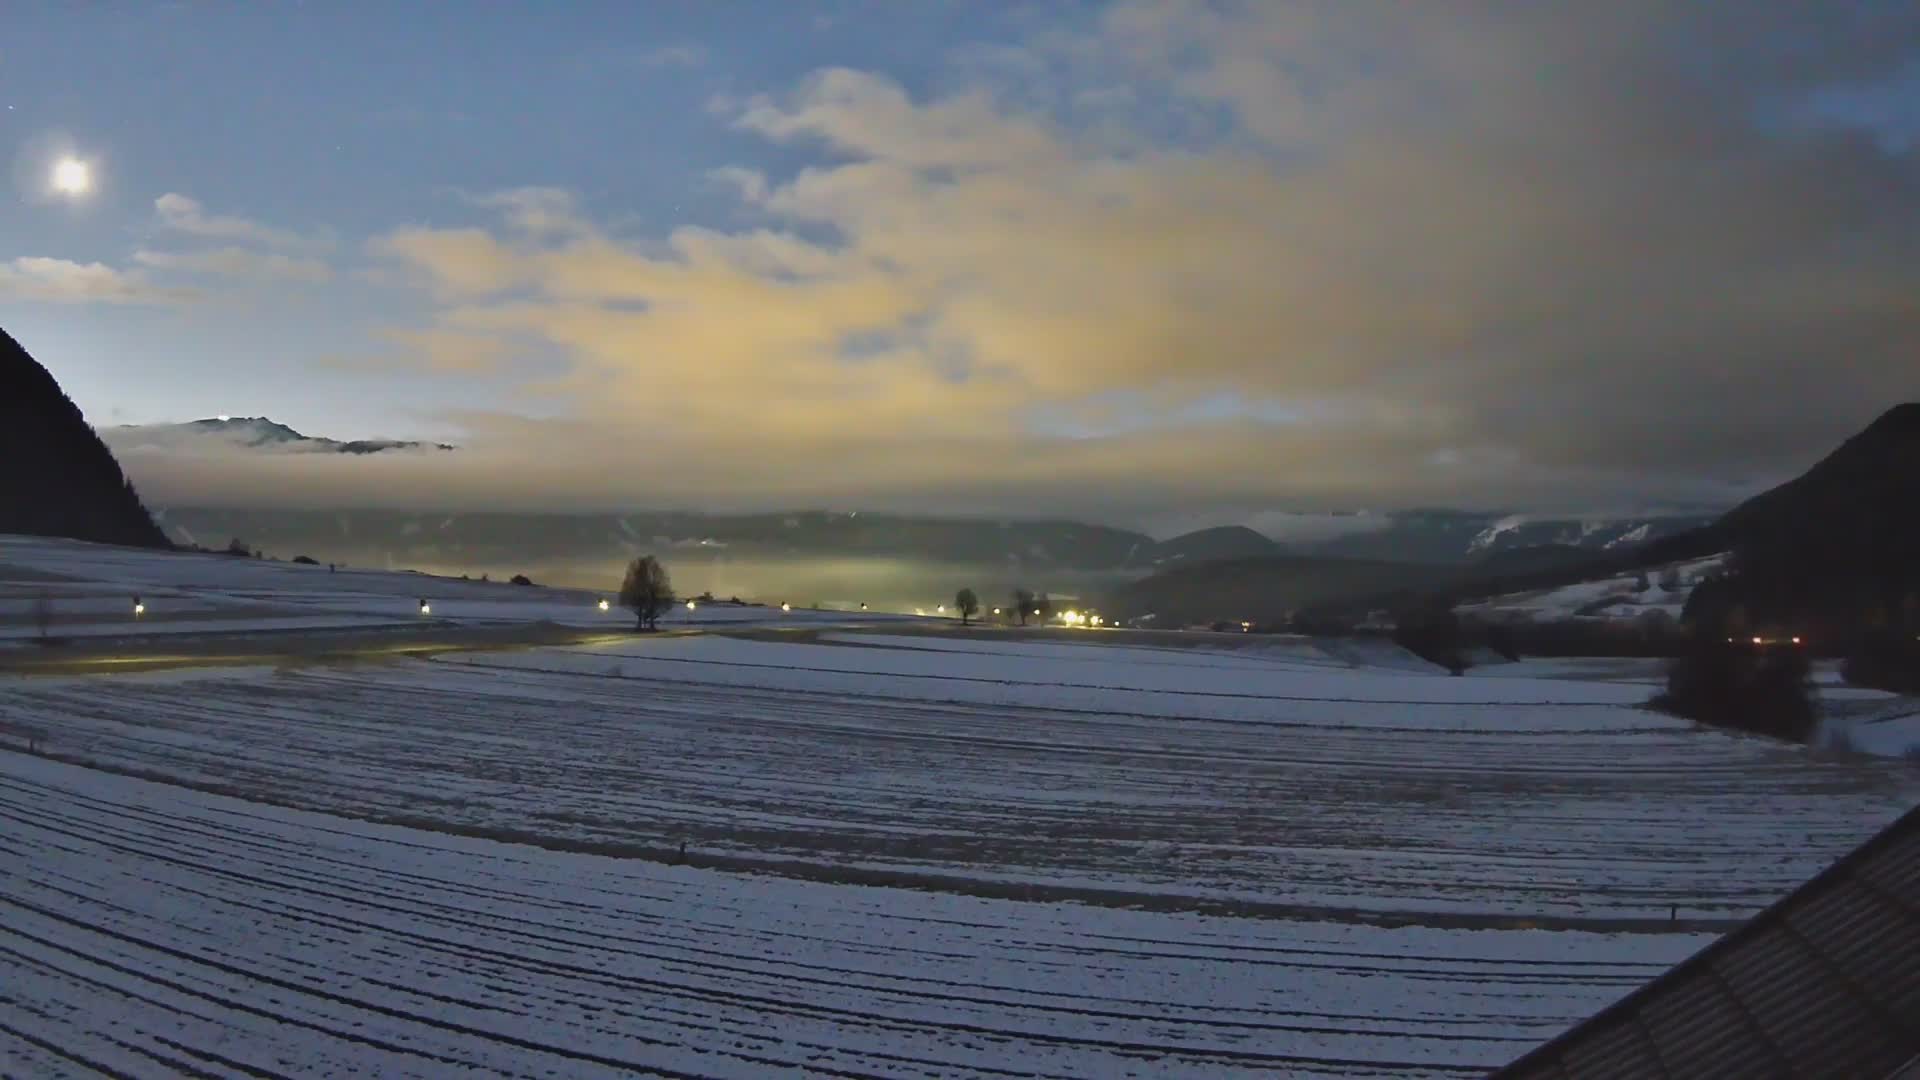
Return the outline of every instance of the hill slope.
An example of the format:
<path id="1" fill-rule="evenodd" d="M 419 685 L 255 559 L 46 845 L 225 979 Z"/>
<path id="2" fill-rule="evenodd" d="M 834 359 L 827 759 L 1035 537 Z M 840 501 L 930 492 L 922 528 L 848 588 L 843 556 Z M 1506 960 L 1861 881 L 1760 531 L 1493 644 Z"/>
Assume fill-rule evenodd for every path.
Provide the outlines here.
<path id="1" fill-rule="evenodd" d="M 169 547 L 110 452 L 52 376 L 11 336 L 0 330 L 0 532 L 42 535 L 134 546 Z"/>
<path id="2" fill-rule="evenodd" d="M 1920 402 L 1897 405 L 1799 477 L 1742 503 L 1704 532 L 1704 540 L 1733 551 L 1741 584 L 1732 597 L 1755 608 L 1754 614 L 1775 618 L 1817 618 L 1867 625 L 1910 626 L 1920 622 Z"/>
<path id="3" fill-rule="evenodd" d="M 1291 555 L 1279 555 L 1211 562 L 1162 572 L 1120 587 L 1105 602 L 1110 613 L 1127 620 L 1153 615 L 1155 625 L 1166 627 L 1227 620 L 1276 621 L 1295 611 L 1347 597 L 1436 588 L 1460 574 L 1458 568 L 1438 565 Z"/>
<path id="4" fill-rule="evenodd" d="M 1202 529 L 1162 541 L 1135 556 L 1139 563 L 1164 569 L 1207 562 L 1278 554 L 1282 550 L 1279 544 L 1262 534 L 1245 526 L 1233 525 Z"/>

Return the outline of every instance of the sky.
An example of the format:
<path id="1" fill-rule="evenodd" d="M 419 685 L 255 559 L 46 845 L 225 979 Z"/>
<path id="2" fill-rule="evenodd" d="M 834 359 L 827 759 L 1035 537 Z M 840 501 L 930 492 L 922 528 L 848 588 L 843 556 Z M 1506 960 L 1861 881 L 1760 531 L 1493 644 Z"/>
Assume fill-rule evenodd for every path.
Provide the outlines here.
<path id="1" fill-rule="evenodd" d="M 1235 2 L 841 2 L 383 4 L 20 2 L 0 43 L 0 142 L 12 185 L 0 207 L 0 323 L 48 366 L 97 427 L 259 414 L 320 436 L 447 439 L 458 453 L 341 460 L 113 442 L 150 501 L 168 504 L 747 509 L 815 506 L 1226 523 L 1296 510 L 1449 506 L 1564 513 L 1719 505 L 1800 470 L 1893 403 L 1920 398 L 1920 7 L 1894 2 L 1333 3 Z M 90 190 L 63 194 L 49 180 L 65 159 L 86 164 Z"/>

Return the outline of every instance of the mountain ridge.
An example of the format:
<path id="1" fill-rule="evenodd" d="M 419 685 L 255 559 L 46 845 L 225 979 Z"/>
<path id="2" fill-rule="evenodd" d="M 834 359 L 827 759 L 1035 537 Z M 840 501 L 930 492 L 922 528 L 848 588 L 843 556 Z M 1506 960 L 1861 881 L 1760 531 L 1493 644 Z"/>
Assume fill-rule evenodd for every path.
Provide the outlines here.
<path id="1" fill-rule="evenodd" d="M 113 455 L 51 373 L 8 333 L 0 328 L 0 532 L 63 537 L 112 544 L 163 548 L 171 546 L 144 506 Z"/>
<path id="2" fill-rule="evenodd" d="M 267 417 L 219 416 L 177 423 L 119 425 L 102 430 L 101 435 L 109 444 L 119 444 L 126 449 L 190 449 L 193 442 L 206 439 L 241 448 L 277 452 L 338 453 L 364 455 L 392 451 L 434 450 L 449 451 L 458 449 L 453 444 L 416 440 L 382 439 L 339 440 L 323 436 L 308 435 Z"/>

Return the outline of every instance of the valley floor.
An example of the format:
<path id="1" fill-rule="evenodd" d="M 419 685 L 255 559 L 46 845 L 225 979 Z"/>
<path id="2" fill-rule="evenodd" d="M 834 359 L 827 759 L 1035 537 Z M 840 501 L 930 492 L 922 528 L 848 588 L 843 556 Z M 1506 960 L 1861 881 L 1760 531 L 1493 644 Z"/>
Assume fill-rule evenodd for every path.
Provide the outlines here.
<path id="1" fill-rule="evenodd" d="M 845 626 L 821 615 L 806 633 L 762 608 L 729 615 L 750 633 L 608 638 L 552 648 L 108 675 L 0 677 L 0 1058 L 22 1076 L 555 1075 L 769 1076 L 1442 1075 L 1483 1072 L 1626 993 L 1802 881 L 1920 799 L 1920 764 L 1828 753 L 1695 728 L 1644 709 L 1645 684 L 1569 668 L 1450 678 L 1404 655 L 1285 639 L 1168 648 L 1122 633 L 1051 639 Z M 274 591 L 278 603 L 338 616 L 325 581 L 216 556 L 103 555 L 43 544 L 37 561 L 78 582 L 173 588 L 184 603 Z M 351 595 L 403 598 L 415 579 L 367 574 Z M 581 606 L 539 589 L 507 602 Z M 484 607 L 453 626 L 511 623 Z"/>
<path id="2" fill-rule="evenodd" d="M 0 913 L 0 1059 L 17 1075 L 738 1076 L 1051 1076 L 1474 1073 L 1506 1060 L 1703 944 L 1702 935 L 1458 931 L 1207 917 L 816 884 L 534 849 L 279 809 L 0 752 Z"/>

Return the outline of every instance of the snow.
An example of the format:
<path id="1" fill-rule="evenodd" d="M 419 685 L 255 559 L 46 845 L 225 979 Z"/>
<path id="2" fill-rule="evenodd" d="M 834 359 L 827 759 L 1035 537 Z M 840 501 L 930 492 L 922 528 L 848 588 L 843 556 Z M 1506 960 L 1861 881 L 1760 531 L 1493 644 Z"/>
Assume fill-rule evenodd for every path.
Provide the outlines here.
<path id="1" fill-rule="evenodd" d="M 1386 643 L 1270 638 L 1169 647 L 1150 634 L 947 634 L 925 622 L 707 605 L 680 616 L 711 634 L 615 637 L 576 647 L 93 676 L 0 676 L 0 1060 L 22 1074 L 601 1075 L 1379 1075 L 1483 1073 L 1635 987 L 1807 878 L 1920 799 L 1920 764 L 1703 730 L 1641 708 L 1655 675 L 1635 661 L 1530 661 L 1449 678 Z M 587 593 L 0 537 L 0 628 L 24 623 L 41 588 L 70 601 L 64 630 L 121 625 L 114 598 L 138 590 L 171 626 L 389 624 L 423 595 L 454 625 L 596 619 Z M 1920 732 L 1907 700 L 1823 684 L 1854 739 L 1887 746 Z"/>
<path id="2" fill-rule="evenodd" d="M 1327 670 L 1321 665 L 1243 659 L 1226 654 L 1085 647 L 1072 658 L 1012 639 L 992 649 L 926 647 L 938 639 L 874 637 L 870 648 L 712 637 L 607 642 L 579 648 L 461 658 L 450 662 L 556 671 L 600 671 L 617 657 L 623 674 L 777 689 L 854 693 L 916 699 L 1062 708 L 1120 708 L 1139 715 L 1281 722 L 1302 703 L 1351 717 L 1351 723 L 1401 728 L 1622 726 L 1622 716 L 1594 706 L 1638 704 L 1646 695 L 1637 688 L 1559 680 L 1464 680 L 1380 670 Z M 1651 715 L 1633 718 L 1632 727 L 1674 727 L 1682 723 Z M 1339 706 L 1404 706 L 1396 710 Z"/>
<path id="3" fill-rule="evenodd" d="M 1643 591 L 1638 587 L 1641 571 L 1552 588 L 1497 596 L 1457 606 L 1458 613 L 1499 621 L 1552 621 L 1576 619 L 1616 620 L 1637 618 L 1655 612 L 1678 621 L 1693 585 L 1717 570 L 1727 556 L 1722 555 L 1646 568 L 1645 575 L 1649 587 Z M 1671 593 L 1661 588 L 1658 581 L 1670 568 L 1680 576 L 1680 587 Z M 1614 603 L 1595 611 L 1600 604 L 1610 598 Z"/>
<path id="4" fill-rule="evenodd" d="M 1494 522 L 1475 536 L 1468 544 L 1467 551 L 1473 553 L 1487 550 L 1497 543 L 1500 536 L 1524 526 L 1529 520 L 1523 516 L 1508 516 Z"/>
<path id="5" fill-rule="evenodd" d="M 1823 705 L 1821 727 L 1811 741 L 1815 747 L 1895 758 L 1903 758 L 1920 763 L 1920 697 L 1904 696 L 1872 689 L 1839 685 L 1819 685 L 1818 691 Z"/>
<path id="6" fill-rule="evenodd" d="M 195 1067 L 319 1075 L 622 1076 L 650 1073 L 743 1078 L 833 1071 L 859 1076 L 1378 1075 L 1483 1073 L 1700 947 L 1706 936 L 1385 927 L 1120 910 L 782 880 L 525 847 L 284 810 L 0 752 L 0 850 L 14 871 L 0 877 L 0 1059 L 34 1076 L 80 1066 L 148 1076 Z"/>
<path id="7" fill-rule="evenodd" d="M 31 611 L 42 596 L 48 597 L 54 616 L 53 634 L 64 637 L 194 634 L 311 628 L 386 627 L 421 623 L 420 600 L 428 601 L 428 617 L 438 625 L 494 625 L 548 622 L 571 627 L 616 629 L 632 625 L 633 615 L 616 606 L 601 612 L 597 603 L 616 594 L 445 578 L 401 572 L 305 565 L 216 554 L 140 550 L 36 537 L 0 536 L 0 640 L 39 636 Z M 661 621 L 662 627 L 840 625 L 856 618 L 863 623 L 915 620 L 907 616 L 802 610 L 785 613 L 774 607 L 701 602 L 693 610 L 678 604 Z M 147 609 L 136 619 L 132 609 L 136 595 Z"/>
<path id="8" fill-rule="evenodd" d="M 874 634 L 873 643 L 622 637 L 605 646 L 460 654 L 429 662 L 294 667 L 236 678 L 216 669 L 154 682 L 143 676 L 0 681 L 0 725 L 46 729 L 50 754 L 198 783 L 298 806 L 659 849 L 686 839 L 748 865 L 856 868 L 973 888 L 989 883 L 1100 890 L 1145 899 L 1290 905 L 1302 909 L 1587 920 L 1664 916 L 1671 904 L 1709 919 L 1745 916 L 1901 811 L 1920 790 L 1920 773 L 1904 762 L 1830 758 L 1769 741 L 1704 731 L 1634 705 L 1649 689 L 1641 682 L 1428 676 L 1162 649 L 1024 643 L 1012 637 L 959 648 L 922 648 L 933 638 Z M 1539 703 L 1542 686 L 1566 702 Z"/>

